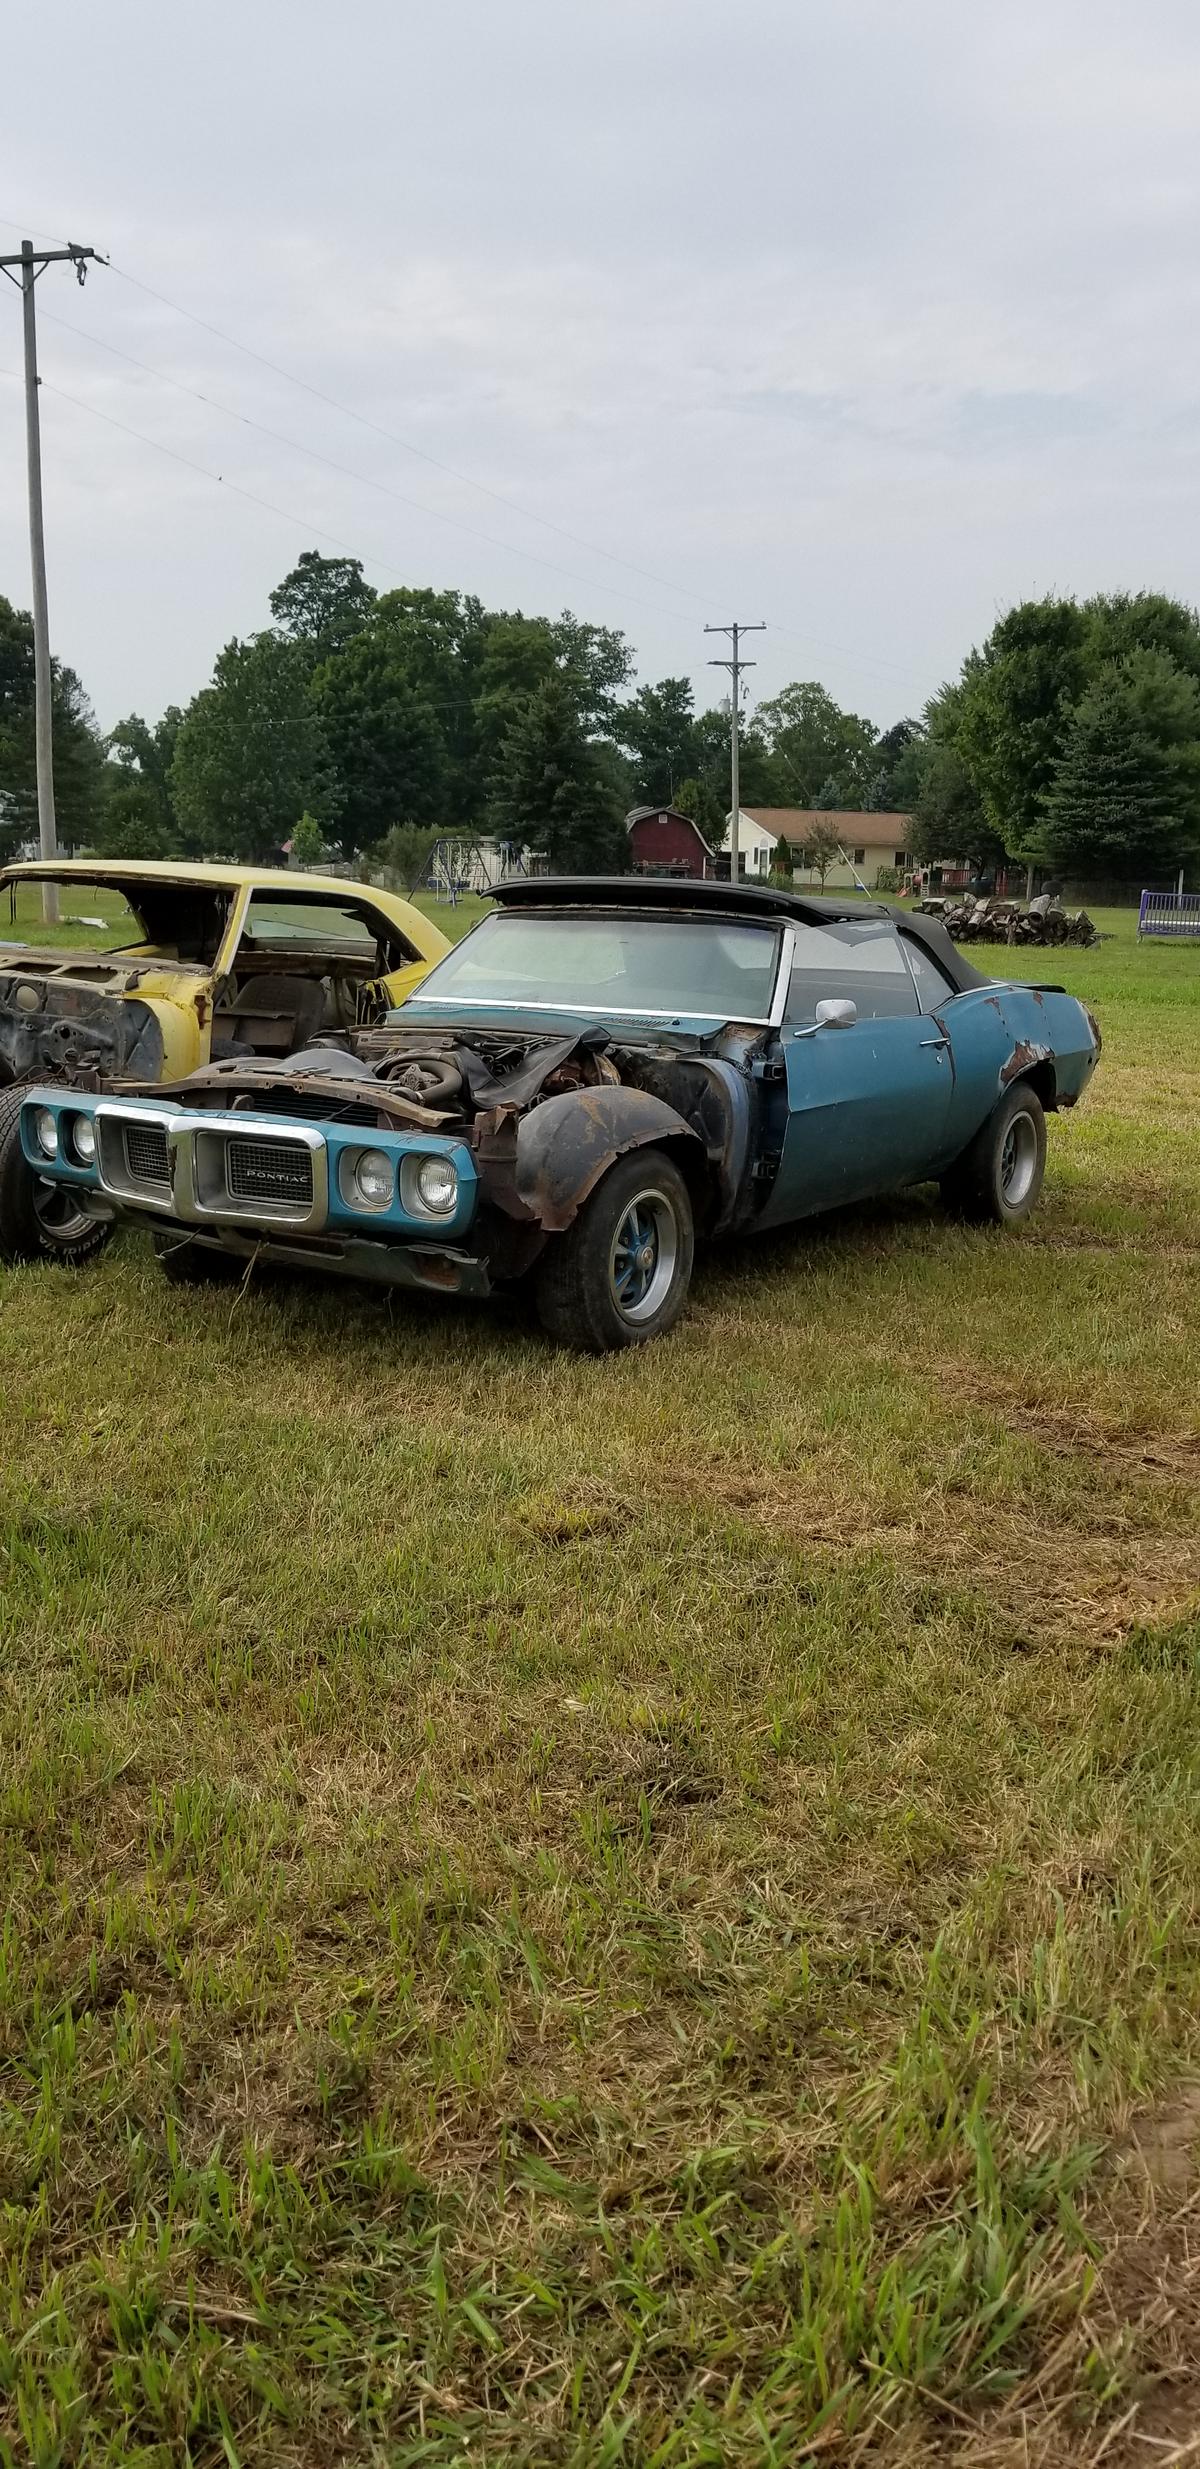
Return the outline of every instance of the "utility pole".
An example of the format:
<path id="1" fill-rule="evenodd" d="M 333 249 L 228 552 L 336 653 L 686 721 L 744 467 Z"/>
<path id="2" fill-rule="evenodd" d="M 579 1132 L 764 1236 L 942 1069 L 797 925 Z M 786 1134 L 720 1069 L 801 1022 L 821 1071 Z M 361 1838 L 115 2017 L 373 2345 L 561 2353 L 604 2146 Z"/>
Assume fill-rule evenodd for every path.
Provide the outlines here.
<path id="1" fill-rule="evenodd" d="M 39 252 L 27 238 L 17 256 L 0 256 L 0 267 L 23 294 L 24 361 L 35 671 L 35 741 L 40 854 L 50 860 L 58 853 L 53 781 L 51 672 L 44 540 L 34 285 L 48 262 L 73 263 L 81 286 L 86 280 L 87 261 L 98 257 L 96 250 L 69 244 L 66 248 Z M 59 919 L 57 886 L 44 883 L 42 897 L 44 922 L 51 924 Z"/>
<path id="2" fill-rule="evenodd" d="M 730 832 L 730 880 L 734 884 L 738 883 L 740 858 L 739 843 L 740 800 L 739 757 L 739 677 L 742 669 L 757 664 L 740 660 L 739 652 L 740 638 L 745 632 L 765 631 L 765 621 L 746 626 L 734 621 L 729 625 L 705 625 L 706 634 L 723 633 L 731 639 L 732 655 L 730 659 L 713 659 L 708 663 L 726 669 L 731 676 L 731 809 Z"/>

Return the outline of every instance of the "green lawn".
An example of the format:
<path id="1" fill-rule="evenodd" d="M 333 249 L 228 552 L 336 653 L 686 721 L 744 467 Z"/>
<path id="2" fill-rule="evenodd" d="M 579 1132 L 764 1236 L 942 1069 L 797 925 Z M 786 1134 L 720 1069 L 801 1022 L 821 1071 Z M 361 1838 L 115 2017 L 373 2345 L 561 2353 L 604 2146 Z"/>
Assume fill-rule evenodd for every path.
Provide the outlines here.
<path id="1" fill-rule="evenodd" d="M 0 1281 L 3 1488 L 0 1494 L 0 2460 L 17 2466 L 421 2464 L 588 2469 L 969 2461 L 981 2468 L 1166 2460 L 1200 2414 L 1167 2380 L 1199 2355 L 1185 2082 L 1200 2065 L 1200 949 L 1137 948 L 1128 915 L 1099 951 L 1039 956 L 1098 1010 L 1107 1050 L 1085 1105 L 1052 1126 L 1047 1201 L 1023 1237 L 963 1231 L 924 1193 L 705 1261 L 689 1318 L 666 1345 L 597 1364 L 551 1352 L 519 1310 L 438 1307 L 265 1278 L 241 1296 L 167 1288 L 141 1240 L 122 1238 L 92 1273 L 17 1272 Z"/>

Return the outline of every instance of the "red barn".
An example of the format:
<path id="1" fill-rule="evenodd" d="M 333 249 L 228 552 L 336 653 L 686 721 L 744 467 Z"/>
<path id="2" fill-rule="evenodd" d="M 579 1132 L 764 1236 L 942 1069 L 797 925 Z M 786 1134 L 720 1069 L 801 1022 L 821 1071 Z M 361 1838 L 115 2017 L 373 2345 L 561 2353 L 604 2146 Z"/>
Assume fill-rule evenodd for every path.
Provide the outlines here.
<path id="1" fill-rule="evenodd" d="M 625 821 L 630 844 L 630 863 L 633 873 L 703 879 L 716 875 L 714 854 L 694 820 L 669 806 L 644 807 L 634 808 Z"/>

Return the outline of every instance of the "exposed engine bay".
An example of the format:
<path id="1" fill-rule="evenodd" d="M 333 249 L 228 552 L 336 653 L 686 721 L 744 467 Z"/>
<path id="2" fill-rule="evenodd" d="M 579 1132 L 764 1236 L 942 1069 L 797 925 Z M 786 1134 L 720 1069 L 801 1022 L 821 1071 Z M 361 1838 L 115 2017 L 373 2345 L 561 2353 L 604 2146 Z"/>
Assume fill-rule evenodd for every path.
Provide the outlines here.
<path id="1" fill-rule="evenodd" d="M 554 1231 L 570 1222 L 592 1182 L 614 1155 L 641 1138 L 638 1115 L 654 1113 L 658 1135 L 670 1137 L 667 1110 L 676 1118 L 674 1130 L 704 1153 L 705 1167 L 695 1180 L 704 1219 L 712 1226 L 730 1223 L 743 1179 L 756 1096 L 751 1066 L 763 1032 L 734 1026 L 716 1032 L 705 1048 L 658 1034 L 621 1041 L 598 1025 L 563 1034 L 534 1034 L 482 1028 L 408 1027 L 398 1023 L 318 1038 L 300 1052 L 280 1058 L 220 1058 L 183 1081 L 126 1093 L 186 1101 L 188 1109 L 273 1114 L 309 1121 L 460 1134 L 471 1143 L 488 1203 L 503 1216 Z"/>
<path id="2" fill-rule="evenodd" d="M 391 998 L 376 978 L 377 960 L 350 952 L 314 957 L 243 950 L 229 974 L 215 984 L 209 968 L 171 956 L 29 951 L 11 959 L 0 951 L 0 1085 L 44 1074 L 86 1086 L 158 1078 L 164 1067 L 164 1015 L 193 1013 L 198 1032 L 210 1030 L 214 1055 L 286 1057 L 321 1034 L 340 1035 L 386 1014 Z"/>

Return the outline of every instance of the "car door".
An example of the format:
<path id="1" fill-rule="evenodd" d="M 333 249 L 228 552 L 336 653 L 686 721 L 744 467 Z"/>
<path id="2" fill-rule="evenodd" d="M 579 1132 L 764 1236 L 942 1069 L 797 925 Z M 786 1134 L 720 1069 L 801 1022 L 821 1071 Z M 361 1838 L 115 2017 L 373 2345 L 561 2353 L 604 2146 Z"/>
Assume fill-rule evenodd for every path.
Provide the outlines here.
<path id="1" fill-rule="evenodd" d="M 795 959 L 778 1049 L 785 1073 L 786 1109 L 779 1169 L 761 1223 L 781 1223 L 922 1179 L 943 1151 L 954 1083 L 950 1041 L 940 1020 L 921 1010 L 911 968 L 897 933 L 889 921 L 866 919 L 796 927 Z M 817 1005 L 830 1000 L 855 1003 L 857 1017 L 850 1026 L 816 1025 Z"/>

